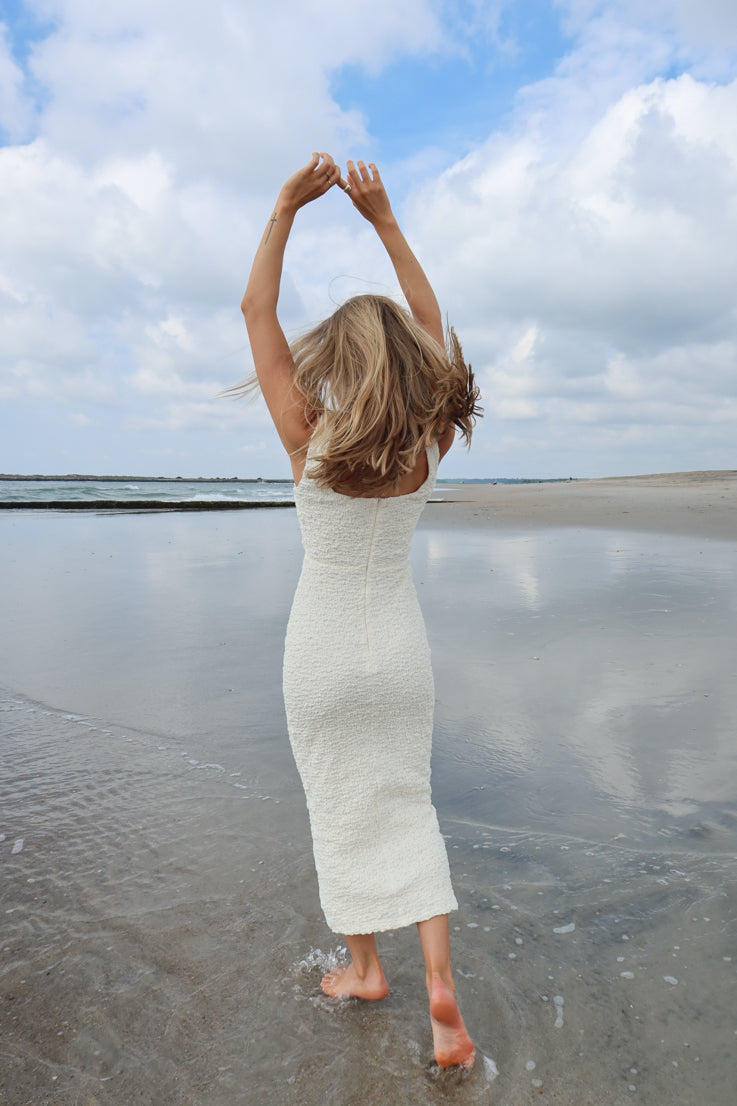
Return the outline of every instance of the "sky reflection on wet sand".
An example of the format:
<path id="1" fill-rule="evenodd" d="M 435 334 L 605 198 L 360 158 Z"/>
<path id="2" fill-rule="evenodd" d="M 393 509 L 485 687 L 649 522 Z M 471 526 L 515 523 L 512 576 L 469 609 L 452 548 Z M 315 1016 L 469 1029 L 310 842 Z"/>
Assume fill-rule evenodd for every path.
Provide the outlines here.
<path id="1" fill-rule="evenodd" d="M 25 517 L 6 527 L 1 553 L 8 629 L 0 645 L 5 771 L 1 841 L 7 1101 L 97 1101 L 110 1104 L 256 1101 L 262 1103 L 504 1102 L 641 1104 L 729 1102 L 735 1076 L 737 945 L 735 686 L 733 545 L 726 542 L 572 529 L 469 531 L 442 526 L 439 506 L 424 515 L 412 558 L 433 649 L 438 702 L 433 787 L 461 908 L 451 919 L 458 984 L 465 1015 L 486 1063 L 461 1082 L 433 1072 L 417 937 L 410 928 L 380 939 L 393 994 L 376 1007 L 332 1003 L 319 993 L 320 967 L 341 942 L 324 927 L 317 900 L 304 802 L 287 745 L 278 680 L 284 626 L 300 560 L 294 516 Z"/>

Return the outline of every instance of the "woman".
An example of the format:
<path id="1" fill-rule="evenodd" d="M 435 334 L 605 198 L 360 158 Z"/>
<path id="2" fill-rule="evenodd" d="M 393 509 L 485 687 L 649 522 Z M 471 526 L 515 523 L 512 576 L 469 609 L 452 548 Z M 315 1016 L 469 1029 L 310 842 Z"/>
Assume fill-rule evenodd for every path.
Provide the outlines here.
<path id="1" fill-rule="evenodd" d="M 290 739 L 307 797 L 322 906 L 331 929 L 344 934 L 353 962 L 324 976 L 321 989 L 328 995 L 380 1000 L 389 993 L 373 933 L 417 922 L 424 956 L 436 1061 L 441 1066 L 473 1066 L 474 1049 L 458 1008 L 450 963 L 448 912 L 456 908 L 444 845 L 430 797 L 430 752 L 434 696 L 428 644 L 409 568 L 409 546 L 417 519 L 434 485 L 438 462 L 451 446 L 456 426 L 469 441 L 479 395 L 452 330 L 446 354 L 440 311 L 430 284 L 402 235 L 376 167 L 349 162 L 346 180 L 329 154 L 317 154 L 284 184 L 256 254 L 242 304 L 258 382 L 292 466 L 305 559 L 288 627 L 284 663 L 284 691 Z M 297 210 L 338 185 L 377 232 L 393 264 L 412 316 L 384 296 L 358 296 L 289 348 L 276 314 L 284 251 Z"/>

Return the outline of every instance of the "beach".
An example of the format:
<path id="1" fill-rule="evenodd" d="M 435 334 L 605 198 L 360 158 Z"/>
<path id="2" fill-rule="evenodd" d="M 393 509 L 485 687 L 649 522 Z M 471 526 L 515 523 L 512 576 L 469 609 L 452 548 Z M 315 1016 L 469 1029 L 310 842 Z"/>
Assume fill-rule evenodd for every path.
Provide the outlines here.
<path id="1" fill-rule="evenodd" d="M 737 471 L 656 474 L 576 481 L 560 481 L 511 485 L 457 484 L 446 493 L 458 507 L 465 524 L 478 525 L 573 526 L 658 532 L 733 540 L 737 532 Z"/>
<path id="2" fill-rule="evenodd" d="M 459 999 L 479 1056 L 472 1074 L 439 1073 L 433 1063 L 419 942 L 412 928 L 379 937 L 391 996 L 375 1005 L 324 998 L 318 980 L 344 946 L 326 927 L 319 906 L 304 798 L 290 752 L 281 697 L 281 659 L 285 626 L 302 559 L 295 511 L 0 510 L 0 740 L 1 980 L 0 1103 L 6 1106 L 87 1104 L 365 1106 L 414 1103 L 719 1106 L 732 1100 L 737 1072 L 737 575 L 737 472 L 674 474 L 520 485 L 441 484 L 416 533 L 411 563 L 433 653 L 436 687 L 433 793 L 460 907 L 450 921 Z"/>

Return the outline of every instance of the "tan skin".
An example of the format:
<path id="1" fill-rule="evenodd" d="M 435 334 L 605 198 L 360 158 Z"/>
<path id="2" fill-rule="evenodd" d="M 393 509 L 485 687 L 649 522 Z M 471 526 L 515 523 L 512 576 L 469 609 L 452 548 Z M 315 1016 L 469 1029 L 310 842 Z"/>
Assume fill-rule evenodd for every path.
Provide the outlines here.
<path id="1" fill-rule="evenodd" d="M 348 161 L 345 179 L 329 153 L 314 153 L 308 164 L 292 175 L 283 185 L 257 251 L 241 306 L 246 323 L 258 381 L 277 431 L 290 459 L 296 485 L 303 476 L 307 448 L 314 429 L 306 419 L 304 401 L 294 388 L 294 365 L 287 341 L 276 314 L 285 247 L 297 211 L 338 185 L 359 213 L 374 227 L 388 254 L 414 319 L 442 345 L 444 340 L 441 313 L 429 281 L 399 228 L 376 165 Z M 459 1066 L 470 1068 L 474 1061 L 474 1048 L 457 1005 L 451 968 L 448 915 L 439 915 L 417 924 L 424 956 L 435 1056 L 440 1067 Z M 381 1000 L 390 991 L 383 972 L 373 934 L 345 935 L 352 959 L 351 965 L 327 974 L 320 985 L 329 996 Z M 379 491 L 379 498 L 408 494 L 418 489 L 428 477 L 427 457 L 422 454 L 414 468 L 397 483 Z M 438 442 L 441 459 L 452 446 L 454 431 L 452 424 Z M 365 494 L 358 485 L 350 494 L 361 496 Z"/>
<path id="2" fill-rule="evenodd" d="M 280 190 L 272 216 L 267 225 L 255 257 L 241 306 L 247 325 L 256 371 L 263 394 L 281 440 L 290 457 L 295 483 L 299 483 L 303 473 L 307 448 L 313 429 L 305 417 L 304 402 L 293 386 L 294 367 L 287 340 L 277 318 L 277 306 L 284 251 L 296 213 L 301 207 L 323 195 L 336 183 L 343 189 L 349 182 L 351 191 L 346 193 L 357 210 L 372 224 L 388 252 L 413 316 L 442 346 L 444 342 L 441 313 L 433 291 L 418 261 L 407 244 L 394 216 L 376 166 L 348 161 L 345 181 L 330 155 L 315 153 L 309 163 L 290 177 Z M 380 497 L 399 495 L 417 490 L 427 477 L 427 459 L 420 456 L 414 471 L 405 475 L 399 483 L 380 490 Z M 451 425 L 438 442 L 441 460 L 452 445 L 455 428 Z M 362 494 L 359 486 L 354 494 Z"/>

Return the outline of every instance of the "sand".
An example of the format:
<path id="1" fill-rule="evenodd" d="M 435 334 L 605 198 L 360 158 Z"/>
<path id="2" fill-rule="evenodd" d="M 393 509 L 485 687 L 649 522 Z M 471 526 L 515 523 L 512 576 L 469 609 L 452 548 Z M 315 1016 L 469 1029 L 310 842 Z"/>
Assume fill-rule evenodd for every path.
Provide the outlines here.
<path id="1" fill-rule="evenodd" d="M 725 540 L 737 538 L 737 471 L 691 472 L 517 485 L 460 484 L 442 488 L 442 496 L 455 505 L 453 524 L 485 526 L 581 526 L 712 537 Z"/>
<path id="2" fill-rule="evenodd" d="M 303 797 L 289 751 L 278 683 L 283 632 L 301 558 L 294 512 L 0 514 L 0 683 L 1 783 L 0 1104 L 173 1105 L 455 1103 L 686 1106 L 730 1102 L 737 1073 L 737 760 L 734 738 L 737 710 L 735 473 L 439 490 L 447 502 L 429 505 L 416 536 L 412 564 L 433 650 L 437 697 L 433 785 L 461 909 L 450 918 L 459 995 L 480 1055 L 475 1071 L 466 1079 L 434 1070 L 418 943 L 411 928 L 381 938 L 392 993 L 378 1006 L 328 1001 L 319 992 L 320 973 L 342 947 L 320 916 Z"/>

